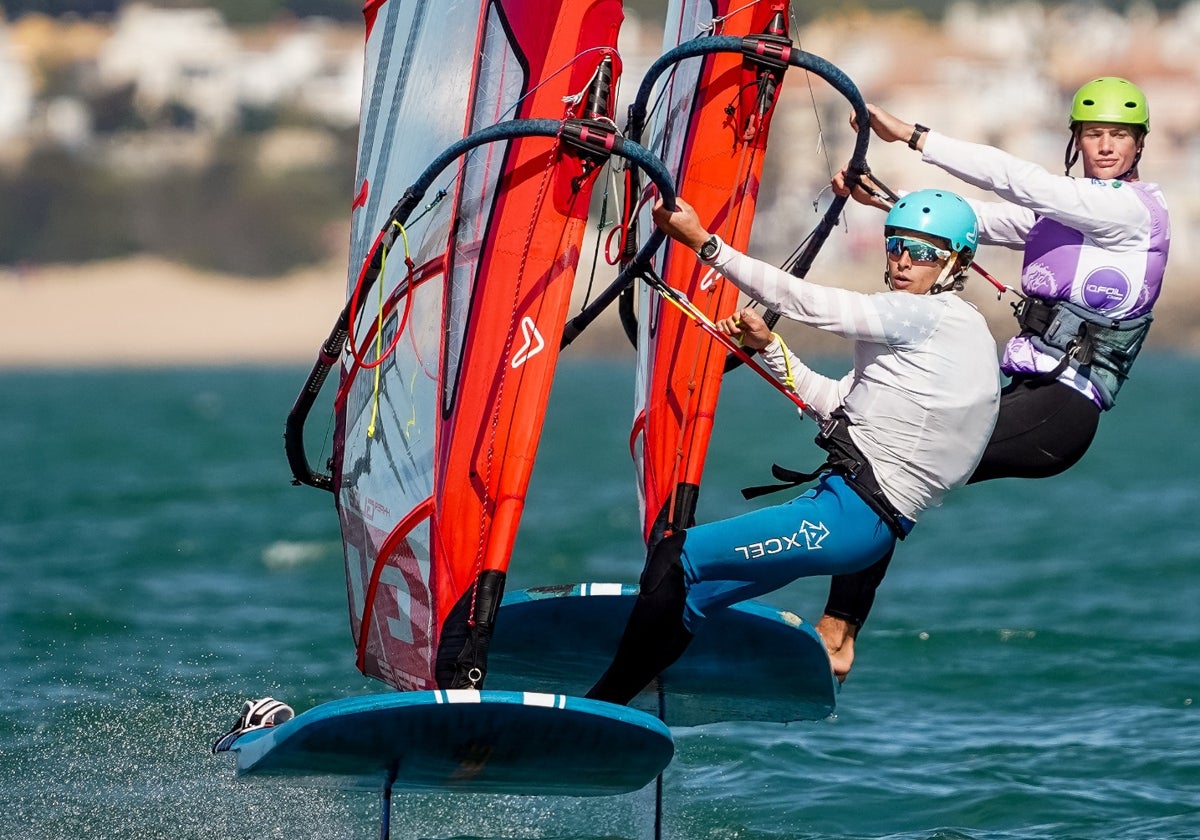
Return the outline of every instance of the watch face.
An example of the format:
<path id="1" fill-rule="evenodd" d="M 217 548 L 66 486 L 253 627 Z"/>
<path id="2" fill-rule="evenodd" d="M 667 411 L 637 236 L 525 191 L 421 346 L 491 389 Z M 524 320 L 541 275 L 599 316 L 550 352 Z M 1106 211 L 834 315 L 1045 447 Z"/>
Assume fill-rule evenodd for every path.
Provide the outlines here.
<path id="1" fill-rule="evenodd" d="M 714 236 L 702 245 L 699 253 L 702 259 L 709 260 L 713 259 L 717 254 L 719 247 L 719 243 Z"/>

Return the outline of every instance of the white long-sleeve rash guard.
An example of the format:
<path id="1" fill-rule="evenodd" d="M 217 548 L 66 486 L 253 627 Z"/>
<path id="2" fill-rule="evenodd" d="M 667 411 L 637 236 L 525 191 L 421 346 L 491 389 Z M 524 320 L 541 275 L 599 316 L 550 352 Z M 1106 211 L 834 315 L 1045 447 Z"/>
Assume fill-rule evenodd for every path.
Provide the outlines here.
<path id="1" fill-rule="evenodd" d="M 776 340 L 763 350 L 764 362 L 780 380 L 790 368 L 797 394 L 822 418 L 842 405 L 852 424 L 849 433 L 870 464 L 881 487 L 898 512 L 915 521 L 923 510 L 939 505 L 945 492 L 965 483 L 979 462 L 995 422 L 1000 386 L 995 345 L 982 314 L 954 294 L 918 295 L 905 292 L 866 294 L 816 285 L 742 254 L 723 243 L 712 266 L 744 292 L 790 319 L 854 340 L 854 368 L 839 381 L 817 374 Z"/>
<path id="2" fill-rule="evenodd" d="M 1039 217 L 1047 217 L 1082 233 L 1095 245 L 1115 252 L 1146 251 L 1158 226 L 1139 190 L 1154 193 L 1157 203 L 1165 206 L 1158 185 L 1141 182 L 1130 183 L 1055 175 L 1040 166 L 993 147 L 952 138 L 932 130 L 925 138 L 922 159 L 974 186 L 991 191 L 1007 203 L 989 202 L 967 199 L 978 218 L 980 242 L 1019 249 L 1024 248 L 1031 228 Z"/>

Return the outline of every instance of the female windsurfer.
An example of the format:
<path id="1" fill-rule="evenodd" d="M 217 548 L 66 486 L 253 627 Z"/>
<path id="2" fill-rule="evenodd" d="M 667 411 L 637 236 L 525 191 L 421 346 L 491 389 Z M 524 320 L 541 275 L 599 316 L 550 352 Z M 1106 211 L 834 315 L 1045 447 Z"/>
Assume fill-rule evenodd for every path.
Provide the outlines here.
<path id="1" fill-rule="evenodd" d="M 1025 297 L 1018 309 L 1019 333 L 1007 342 L 1001 366 L 1011 379 L 1003 390 L 996 428 L 970 483 L 1001 477 L 1039 478 L 1056 475 L 1079 461 L 1094 439 L 1101 412 L 1111 408 L 1146 335 L 1163 280 L 1170 238 L 1168 211 L 1159 185 L 1139 181 L 1138 168 L 1149 127 L 1148 104 L 1142 91 L 1125 79 L 1104 76 L 1084 84 L 1074 96 L 1069 121 L 1070 133 L 1063 177 L 990 146 L 965 142 L 900 119 L 870 104 L 871 128 L 884 142 L 905 141 L 928 162 L 975 186 L 996 193 L 1004 202 L 970 202 L 979 220 L 979 242 L 1024 249 L 1021 286 Z M 816 627 L 825 640 L 839 678 L 844 679 L 853 662 L 855 638 L 869 612 L 891 556 L 858 574 L 834 577 L 825 613 Z M 887 210 L 887 201 L 859 187 L 851 191 L 855 200 Z M 852 189 L 840 175 L 833 186 L 842 196 Z M 1071 166 L 1081 158 L 1084 178 L 1070 177 Z"/>
<path id="2" fill-rule="evenodd" d="M 854 340 L 854 369 L 837 381 L 815 373 L 790 352 L 753 309 L 744 309 L 717 323 L 721 331 L 760 351 L 773 374 L 796 391 L 822 426 L 817 441 L 830 455 L 815 477 L 817 485 L 787 503 L 669 534 L 651 549 L 641 577 L 641 589 L 612 664 L 586 696 L 625 704 L 681 654 L 708 612 L 772 591 L 801 576 L 847 573 L 867 567 L 892 550 L 926 509 L 938 505 L 946 492 L 964 483 L 974 470 L 994 424 L 1000 386 L 994 342 L 980 313 L 957 296 L 977 243 L 976 217 L 962 198 L 946 191 L 926 190 L 905 197 L 888 214 L 885 229 L 887 293 L 865 294 L 815 285 L 738 252 L 704 229 L 691 207 L 681 200 L 676 211 L 655 207 L 654 220 L 672 238 L 696 250 L 699 257 L 748 294 L 789 318 Z"/>

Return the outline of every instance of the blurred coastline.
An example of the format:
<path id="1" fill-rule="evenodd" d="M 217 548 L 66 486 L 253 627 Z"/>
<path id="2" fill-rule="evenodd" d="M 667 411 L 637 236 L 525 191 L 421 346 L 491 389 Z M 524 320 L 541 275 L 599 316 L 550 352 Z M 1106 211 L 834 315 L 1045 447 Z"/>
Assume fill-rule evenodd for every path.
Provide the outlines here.
<path id="1" fill-rule="evenodd" d="M 8 185 L 39 161 L 64 177 L 97 178 L 108 191 L 77 222 L 70 215 L 84 200 L 43 207 L 36 188 L 0 209 L 0 368 L 311 361 L 344 301 L 354 135 L 361 87 L 361 27 L 317 19 L 289 20 L 268 26 L 231 28 L 209 9 L 159 9 L 131 2 L 110 19 L 23 17 L 0 23 L 0 175 Z M 1194 266 L 1200 235 L 1200 70 L 1192 45 L 1200 39 L 1200 1 L 1171 11 L 1138 4 L 1121 13 L 1089 5 L 953 4 L 939 22 L 910 13 L 847 12 L 797 24 L 799 46 L 833 62 L 855 81 L 868 101 L 958 137 L 994 145 L 1061 172 L 1067 102 L 1079 83 L 1097 75 L 1123 75 L 1143 86 L 1151 101 L 1152 125 L 1141 177 L 1162 183 L 1172 212 L 1172 249 L 1168 278 L 1148 346 L 1200 353 L 1200 293 Z M 849 153 L 848 107 L 820 81 L 792 72 L 776 112 L 752 248 L 754 255 L 781 263 L 814 224 L 821 190 Z M 852 205 L 809 275 L 815 281 L 871 290 L 879 287 L 878 216 Z M 868 155 L 873 171 L 896 190 L 939 185 L 982 197 L 896 144 L 873 143 Z M 626 96 L 661 49 L 661 27 L 628 11 L 621 38 Z M 604 318 L 585 334 L 572 352 L 613 355 L 632 352 L 614 318 Z M 966 293 L 989 317 L 999 341 L 1011 332 L 1009 309 L 980 278 Z M 1018 255 L 985 247 L 979 258 L 992 274 L 1015 286 L 1019 269 Z M 581 300 L 591 271 L 591 249 L 586 247 L 576 287 Z M 613 274 L 602 259 L 592 288 L 603 286 Z M 800 342 L 816 353 L 835 348 L 836 340 Z M 250 206 L 243 217 L 220 202 Z"/>

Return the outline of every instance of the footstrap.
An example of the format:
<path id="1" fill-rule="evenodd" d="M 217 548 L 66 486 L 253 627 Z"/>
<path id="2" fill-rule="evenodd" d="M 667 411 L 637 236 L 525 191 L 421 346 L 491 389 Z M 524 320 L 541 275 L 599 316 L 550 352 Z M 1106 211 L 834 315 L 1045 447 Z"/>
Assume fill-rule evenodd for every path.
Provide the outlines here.
<path id="1" fill-rule="evenodd" d="M 288 705 L 269 697 L 255 700 L 247 700 L 243 705 L 241 713 L 231 729 L 222 736 L 212 747 L 213 754 L 230 749 L 234 741 L 248 731 L 276 726 L 292 719 L 295 715 L 294 710 Z"/>

